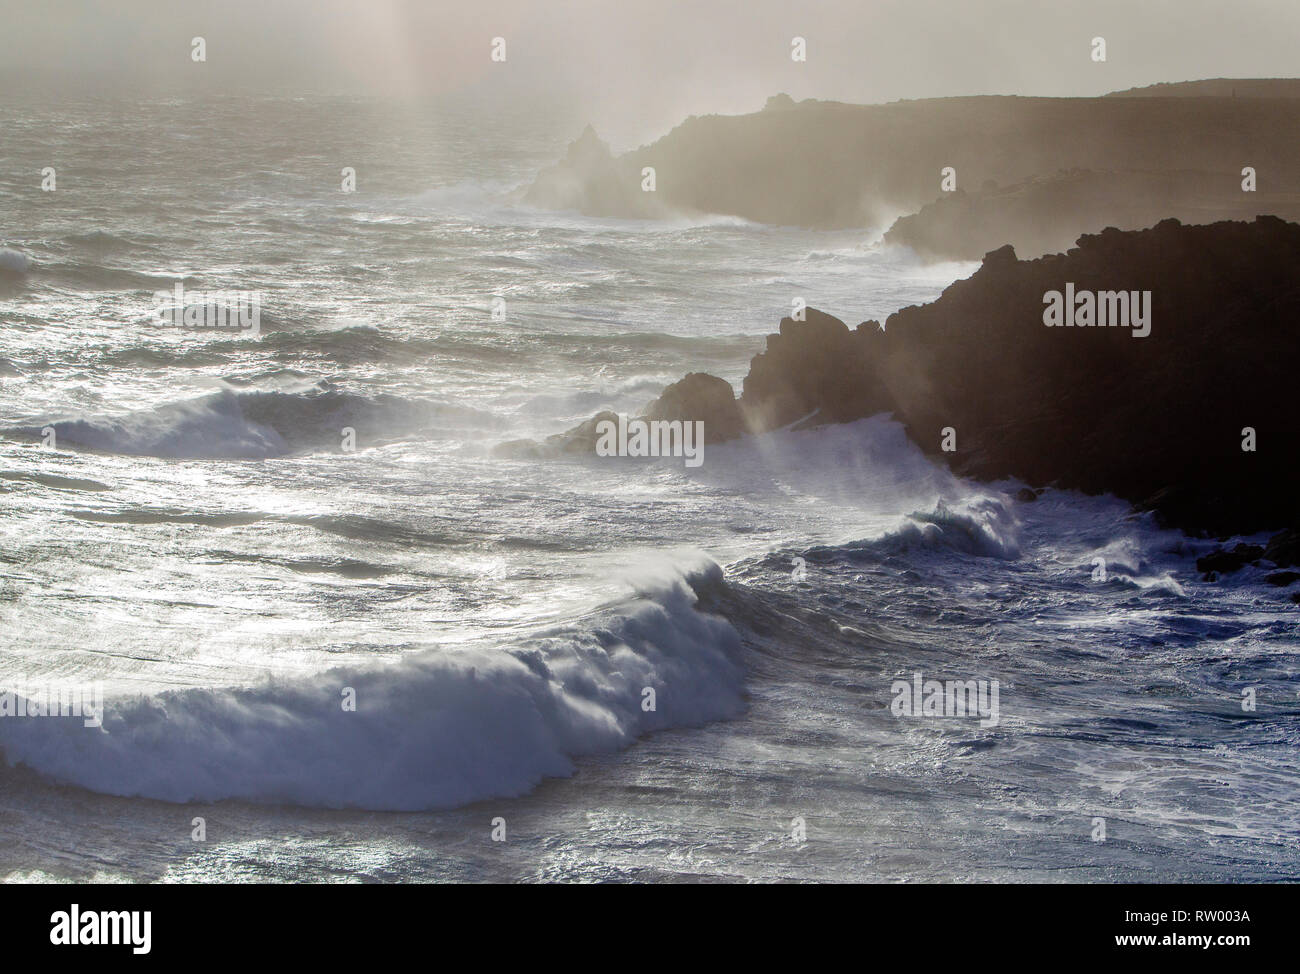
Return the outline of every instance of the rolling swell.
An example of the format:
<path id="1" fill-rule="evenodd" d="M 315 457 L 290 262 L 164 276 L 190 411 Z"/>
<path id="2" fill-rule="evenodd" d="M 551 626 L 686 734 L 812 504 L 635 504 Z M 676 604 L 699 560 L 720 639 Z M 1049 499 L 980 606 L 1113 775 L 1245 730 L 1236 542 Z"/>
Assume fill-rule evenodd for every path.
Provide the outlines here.
<path id="1" fill-rule="evenodd" d="M 28 271 L 32 265 L 30 259 L 21 252 L 7 248 L 0 248 L 0 274 L 20 275 Z"/>
<path id="2" fill-rule="evenodd" d="M 263 459 L 316 449 L 338 449 L 343 428 L 355 428 L 359 446 L 373 445 L 441 423 L 480 427 L 493 424 L 491 415 L 476 410 L 386 394 L 370 397 L 319 387 L 306 393 L 227 391 L 113 417 L 85 418 L 52 422 L 58 443 L 100 452 L 185 459 Z M 6 431 L 26 439 L 40 435 L 40 426 Z"/>
<path id="3" fill-rule="evenodd" d="M 21 764 L 60 782 L 104 793 L 177 802 L 234 799 L 312 806 L 399 810 L 445 809 L 481 799 L 522 795 L 545 777 L 571 775 L 576 757 L 619 750 L 648 732 L 737 716 L 743 710 L 738 634 L 726 620 L 697 610 L 698 591 L 725 587 L 718 565 L 657 580 L 639 597 L 502 649 L 430 650 L 390 666 L 332 670 L 308 677 L 246 689 L 187 689 L 107 701 L 101 728 L 87 728 L 79 717 L 0 721 L 0 749 L 9 765 Z M 355 713 L 341 708 L 343 688 L 356 690 Z M 656 689 L 656 709 L 642 709 L 645 687 Z"/>

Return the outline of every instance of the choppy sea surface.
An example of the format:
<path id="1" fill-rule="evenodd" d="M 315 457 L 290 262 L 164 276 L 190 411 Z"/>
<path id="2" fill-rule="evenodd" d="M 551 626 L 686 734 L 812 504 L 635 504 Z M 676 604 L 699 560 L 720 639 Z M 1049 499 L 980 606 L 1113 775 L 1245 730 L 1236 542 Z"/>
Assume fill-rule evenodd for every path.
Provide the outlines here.
<path id="1" fill-rule="evenodd" d="M 736 384 L 795 298 L 854 323 L 932 299 L 974 264 L 929 265 L 865 232 L 814 232 L 687 215 L 665 222 L 603 220 L 524 207 L 519 190 L 581 131 L 582 121 L 504 106 L 232 97 L 228 100 L 0 106 L 0 690 L 53 682 L 104 687 L 103 727 L 72 718 L 0 717 L 0 875 L 16 880 L 263 881 L 568 880 L 1264 881 L 1300 878 L 1296 606 L 1257 569 L 1207 583 L 1193 563 L 1211 544 L 1159 529 L 1115 499 L 1049 491 L 1026 503 L 1013 484 L 967 483 L 929 461 L 889 417 L 707 446 L 699 468 L 677 459 L 541 458 L 499 445 L 559 433 L 605 408 L 633 414 L 687 371 L 710 371 Z M 152 297 L 180 282 L 191 293 L 259 292 L 260 333 L 160 323 Z M 896 714 L 896 683 L 924 679 L 998 682 L 998 719 Z"/>

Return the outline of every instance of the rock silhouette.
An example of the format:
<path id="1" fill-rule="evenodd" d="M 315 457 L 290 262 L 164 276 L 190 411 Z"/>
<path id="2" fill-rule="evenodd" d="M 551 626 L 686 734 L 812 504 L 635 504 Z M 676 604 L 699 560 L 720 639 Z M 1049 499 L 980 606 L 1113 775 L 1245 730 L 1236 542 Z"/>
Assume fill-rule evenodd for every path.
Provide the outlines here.
<path id="1" fill-rule="evenodd" d="M 1010 246 L 990 252 L 972 277 L 951 284 L 936 301 L 851 328 L 829 314 L 809 308 L 803 321 L 785 318 L 751 365 L 739 401 L 730 404 L 725 381 L 698 373 L 669 388 L 649 412 L 666 418 L 703 421 L 712 441 L 793 424 L 835 423 L 891 412 L 923 450 L 947 461 L 957 473 L 985 480 L 1017 478 L 1029 484 L 1117 494 L 1183 530 L 1220 536 L 1274 530 L 1296 524 L 1295 473 L 1300 437 L 1292 391 L 1300 366 L 1300 225 L 1261 215 L 1256 220 L 1187 227 L 1170 218 L 1147 230 L 1083 235 L 1067 253 L 1021 261 Z M 1140 338 L 1131 327 L 1046 327 L 1044 296 L 1069 284 L 1078 292 L 1151 292 L 1150 334 Z M 1295 533 L 1277 537 L 1268 557 L 1279 565 L 1295 560 Z M 566 443 L 591 423 L 557 439 Z M 945 429 L 956 450 L 944 452 Z M 1229 559 L 1204 570 L 1227 570 Z"/>
<path id="2" fill-rule="evenodd" d="M 960 205 L 924 213 L 914 226 L 899 227 L 897 237 L 960 246 L 957 252 L 975 258 L 996 244 L 1013 243 L 1027 256 L 1066 246 L 1078 233 L 1110 226 L 1139 229 L 1167 216 L 1208 220 L 1249 217 L 1263 211 L 1300 218 L 1300 116 L 1299 81 L 1281 79 L 1199 82 L 1085 98 L 986 96 L 923 99 L 879 105 L 857 105 L 773 96 L 764 110 L 746 115 L 692 117 L 655 142 L 615 158 L 588 127 L 563 161 L 539 175 L 525 197 L 532 204 L 599 216 L 644 217 L 680 212 L 730 215 L 768 224 L 822 228 L 881 227 L 942 199 L 941 170 L 953 167 L 958 191 L 970 194 L 989 184 L 1003 189 L 969 198 L 972 225 L 996 210 L 997 234 L 945 240 L 924 227 L 961 226 Z M 1257 170 L 1260 182 L 1254 211 L 1240 185 L 1246 164 Z M 641 192 L 641 171 L 654 166 L 659 181 L 656 193 Z M 1079 170 L 1099 174 L 1091 183 L 1061 176 Z M 1073 234 L 1062 240 L 1054 229 L 1040 242 L 1044 222 Z M 1073 207 L 1080 223 L 1055 209 Z M 1145 195 L 1154 192 L 1160 205 L 1153 208 Z"/>
<path id="3" fill-rule="evenodd" d="M 884 236 L 885 243 L 906 245 L 925 258 L 973 260 L 1008 241 L 1023 258 L 1066 250 L 1081 232 L 1096 232 L 1108 225 L 1129 230 L 1147 228 L 1170 216 L 1190 223 L 1208 223 L 1229 219 L 1250 219 L 1262 212 L 1293 220 L 1300 219 L 1300 193 L 1269 191 L 1243 192 L 1241 174 L 1187 171 L 1103 172 L 1076 170 L 1027 180 L 1016 185 L 950 193 L 895 221 Z M 1262 185 L 1278 186 L 1270 172 Z"/>

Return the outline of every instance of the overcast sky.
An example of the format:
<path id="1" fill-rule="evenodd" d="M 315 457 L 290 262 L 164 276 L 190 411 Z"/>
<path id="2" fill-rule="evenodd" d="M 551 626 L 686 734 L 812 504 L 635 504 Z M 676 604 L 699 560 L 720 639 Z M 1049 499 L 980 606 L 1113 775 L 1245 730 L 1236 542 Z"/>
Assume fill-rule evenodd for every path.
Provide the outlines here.
<path id="1" fill-rule="evenodd" d="M 463 3 L 423 0 L 0 0 L 0 82 L 8 93 L 108 93 L 169 95 L 229 91 L 425 95 L 452 92 L 519 93 L 565 101 L 595 117 L 615 111 L 675 119 L 690 113 L 754 111 L 773 92 L 864 102 L 972 93 L 1086 95 L 1150 83 L 1212 77 L 1300 76 L 1300 0 L 856 0 L 473 0 Z M 792 62 L 789 43 L 795 35 L 807 38 L 807 63 Z M 1108 60 L 1100 65 L 1089 57 L 1093 36 L 1106 37 Z M 195 35 L 207 40 L 207 63 L 191 62 L 190 42 Z M 489 46 L 496 35 L 506 38 L 506 63 L 492 63 Z"/>

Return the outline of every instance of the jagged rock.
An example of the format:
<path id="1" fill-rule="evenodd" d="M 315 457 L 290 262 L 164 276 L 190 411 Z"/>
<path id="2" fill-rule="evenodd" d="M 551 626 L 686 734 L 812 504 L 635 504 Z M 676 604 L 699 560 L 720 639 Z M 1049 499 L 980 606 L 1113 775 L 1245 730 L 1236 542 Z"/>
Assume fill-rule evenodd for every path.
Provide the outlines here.
<path id="1" fill-rule="evenodd" d="M 1289 585 L 1300 579 L 1300 572 L 1292 571 L 1283 571 L 1269 574 L 1264 578 L 1267 582 L 1273 585 L 1281 587 Z"/>
<path id="2" fill-rule="evenodd" d="M 649 420 L 684 421 L 704 421 L 705 443 L 714 443 L 735 438 L 746 431 L 746 424 L 743 419 L 732 386 L 724 380 L 706 373 L 690 373 L 683 379 L 665 388 L 661 396 L 648 406 L 642 418 Z"/>
<path id="3" fill-rule="evenodd" d="M 882 411 L 890 407 L 873 375 L 861 343 L 842 321 L 814 308 L 806 308 L 804 321 L 783 318 L 777 334 L 768 336 L 766 350 L 754 357 L 743 385 L 742 405 L 757 427 L 765 430 L 785 426 L 814 412 L 820 422 L 844 422 Z"/>
<path id="4" fill-rule="evenodd" d="M 1196 564 L 1197 568 L 1209 581 L 1211 576 L 1236 572 L 1246 565 L 1255 563 L 1264 555 L 1264 547 L 1239 543 L 1230 550 L 1221 548 L 1210 554 L 1198 558 Z"/>
<path id="5" fill-rule="evenodd" d="M 601 422 L 610 421 L 617 424 L 619 418 L 617 414 L 611 411 L 602 411 L 583 423 L 564 433 L 553 435 L 547 438 L 546 445 L 551 452 L 568 453 L 594 453 L 599 437 L 597 427 Z"/>
<path id="6" fill-rule="evenodd" d="M 990 252 L 975 275 L 950 285 L 934 303 L 899 310 L 884 325 L 867 322 L 853 330 L 829 314 L 808 307 L 803 322 L 785 318 L 745 377 L 737 419 L 724 380 L 696 373 L 667 392 L 655 409 L 672 418 L 719 418 L 711 438 L 782 427 L 810 416 L 809 422 L 845 422 L 888 411 L 904 424 L 915 443 L 966 476 L 1119 495 L 1181 529 L 1228 538 L 1294 525 L 1294 457 L 1300 454 L 1300 424 L 1295 423 L 1292 390 L 1300 365 L 1296 328 L 1300 320 L 1300 226 L 1267 216 L 1255 220 L 1188 227 L 1171 218 L 1146 231 L 1105 230 L 1080 237 L 1070 252 L 1023 262 L 1008 245 Z M 1144 338 L 1128 327 L 1046 327 L 1044 296 L 1070 283 L 1078 291 L 1151 291 L 1150 331 Z M 1249 560 L 1267 557 L 1279 566 L 1298 563 L 1297 533 L 1277 535 L 1268 550 L 1248 548 Z M 1205 571 L 1231 571 L 1240 546 Z M 1244 427 L 1255 430 L 1256 451 L 1242 450 Z M 956 452 L 941 450 L 947 429 L 955 436 Z M 577 438 L 594 443 L 594 430 Z"/>
<path id="7" fill-rule="evenodd" d="M 571 143 L 563 160 L 540 173 L 524 195 L 524 201 L 528 204 L 550 209 L 573 209 L 586 215 L 626 218 L 650 218 L 662 216 L 664 212 L 655 194 L 641 191 L 641 168 L 614 158 L 607 144 L 600 140 L 592 126 L 587 125 L 580 137 Z"/>
<path id="8" fill-rule="evenodd" d="M 1300 565 L 1300 529 L 1293 527 L 1276 534 L 1272 537 L 1265 548 L 1264 557 L 1272 562 L 1279 568 Z"/>
<path id="9" fill-rule="evenodd" d="M 1242 192 L 1238 172 L 1149 171 L 1088 171 L 1076 170 L 1035 177 L 1008 187 L 991 186 L 971 193 L 950 193 L 895 221 L 883 237 L 886 243 L 904 245 L 929 258 L 974 260 L 1000 242 L 1011 241 L 1020 255 L 1029 257 L 1066 250 L 1081 232 L 1097 232 L 1108 225 L 1129 230 L 1151 227 L 1163 218 L 1176 217 L 1195 224 L 1228 219 L 1250 219 L 1264 211 L 1290 219 L 1300 219 L 1300 196 L 1293 191 Z"/>
<path id="10" fill-rule="evenodd" d="M 528 197 L 538 205 L 612 216 L 638 215 L 650 203 L 670 213 L 684 210 L 731 215 L 774 225 L 831 228 L 875 226 L 901 211 L 912 212 L 940 198 L 940 170 L 951 165 L 958 171 L 958 189 L 973 190 L 989 182 L 1007 188 L 1074 168 L 1100 172 L 1121 166 L 1154 174 L 1134 188 L 1180 207 L 1249 205 L 1257 194 L 1240 192 L 1241 167 L 1248 164 L 1267 176 L 1257 191 L 1279 201 L 1300 192 L 1295 99 L 1281 96 L 1295 81 L 1256 84 L 1251 98 L 1189 97 L 1046 98 L 983 96 L 919 99 L 874 106 L 775 98 L 767 109 L 746 115 L 692 117 L 658 140 L 614 159 L 606 153 L 543 173 Z M 1106 224 L 1147 227 L 1157 215 L 1195 216 L 1191 209 L 1150 209 L 1130 195 L 1116 198 L 1117 207 L 1134 204 L 1143 211 L 1132 219 L 1122 207 L 1103 213 L 1104 190 L 1062 188 L 1024 191 L 1022 202 L 994 200 L 991 215 L 979 204 L 973 230 L 1006 204 L 1011 233 L 981 238 L 967 254 L 974 258 L 995 243 L 1022 243 L 1021 253 L 1035 255 L 1042 232 L 1053 250 L 1074 238 L 1059 239 L 1059 228 L 1075 233 Z M 656 166 L 660 180 L 656 194 L 638 192 L 643 166 Z M 1183 171 L 1210 174 L 1208 190 L 1177 175 Z M 1042 209 L 1076 199 L 1069 215 Z M 1221 219 L 1229 213 L 1219 210 L 1203 219 Z M 1254 212 L 1276 212 L 1270 202 Z"/>
<path id="11" fill-rule="evenodd" d="M 1300 226 L 1261 216 L 1254 221 L 1188 226 L 1166 219 L 1150 230 L 1083 235 L 1067 254 L 1017 262 L 1006 248 L 993 253 L 973 276 L 950 286 L 936 302 L 892 314 L 884 332 L 862 331 L 865 359 L 894 412 L 922 448 L 947 458 L 958 472 L 985 479 L 1016 477 L 1027 483 L 1113 493 L 1158 512 L 1166 524 L 1225 537 L 1282 527 L 1294 522 L 1291 465 L 1300 447 L 1300 433 L 1288 391 L 1300 366 L 1300 343 L 1294 339 L 1300 316 Z M 1080 291 L 1151 291 L 1151 332 L 1144 338 L 1123 327 L 1045 327 L 1043 295 L 1069 284 Z M 956 453 L 938 453 L 944 427 L 956 430 Z M 1257 451 L 1242 451 L 1244 427 L 1256 430 Z M 860 362 L 844 366 L 859 374 Z"/>

